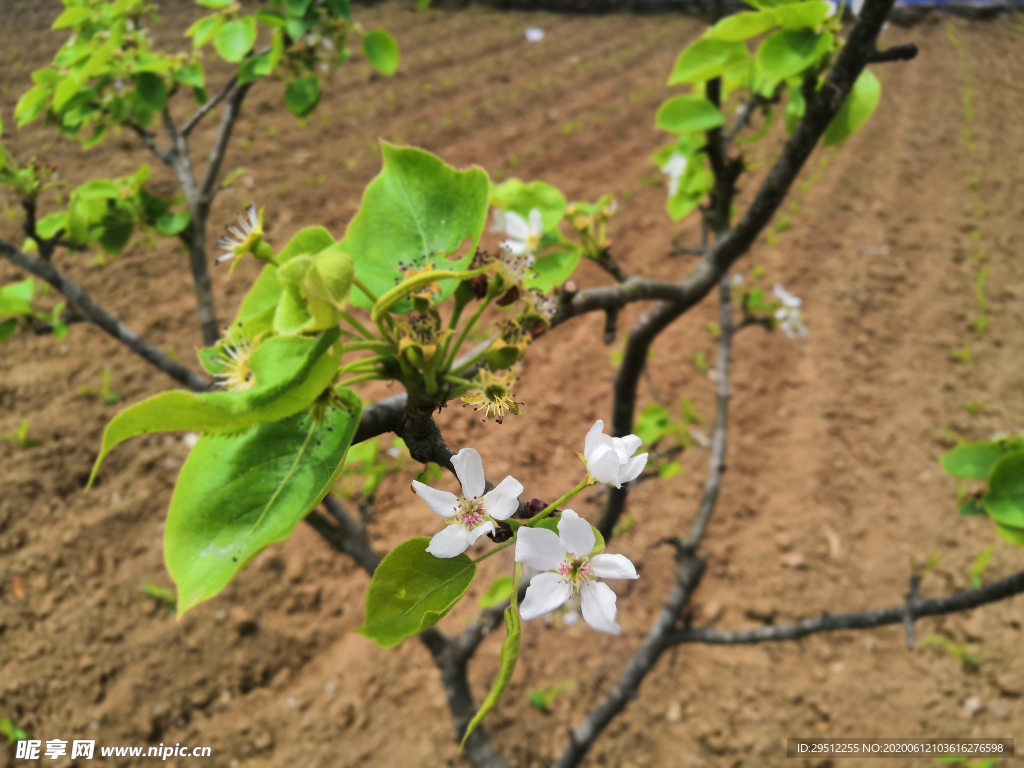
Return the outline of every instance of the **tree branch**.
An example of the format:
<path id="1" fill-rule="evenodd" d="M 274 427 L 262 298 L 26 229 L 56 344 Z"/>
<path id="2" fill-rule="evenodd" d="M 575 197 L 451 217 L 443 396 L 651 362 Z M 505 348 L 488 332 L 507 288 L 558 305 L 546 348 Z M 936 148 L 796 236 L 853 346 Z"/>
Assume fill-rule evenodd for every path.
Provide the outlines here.
<path id="1" fill-rule="evenodd" d="M 237 81 L 237 77 L 232 77 L 214 96 L 201 106 L 197 110 L 180 128 L 180 134 L 186 138 L 203 118 L 219 105 L 229 94 L 234 87 Z"/>
<path id="2" fill-rule="evenodd" d="M 143 339 L 100 307 L 84 290 L 57 269 L 48 261 L 30 256 L 5 241 L 0 240 L 0 254 L 19 267 L 46 281 L 77 306 L 84 316 L 111 336 L 161 370 L 186 386 L 201 391 L 209 388 L 210 382 L 203 377 L 170 358 L 166 354 Z"/>
<path id="3" fill-rule="evenodd" d="M 169 166 L 173 166 L 173 162 L 172 153 L 159 147 L 156 141 L 155 135 L 141 126 L 134 124 L 127 125 L 140 137 L 146 147 L 160 160 Z"/>
<path id="4" fill-rule="evenodd" d="M 227 104 L 207 167 L 199 187 L 199 194 L 202 202 L 208 206 L 213 200 L 216 181 L 235 124 L 239 116 L 242 104 L 251 84 L 233 85 L 227 99 Z"/>
<path id="5" fill-rule="evenodd" d="M 889 48 L 883 51 L 879 51 L 875 50 L 868 58 L 868 63 L 881 63 L 903 61 L 908 61 L 914 59 L 918 55 L 919 49 L 914 43 L 908 43 Z"/>
<path id="6" fill-rule="evenodd" d="M 1005 579 L 977 589 L 926 600 L 910 600 L 904 604 L 869 611 L 831 615 L 827 612 L 815 619 L 805 619 L 793 624 L 746 630 L 722 630 L 709 627 L 686 628 L 676 631 L 672 638 L 673 644 L 696 643 L 723 645 L 754 644 L 764 642 L 795 640 L 820 632 L 873 628 L 886 625 L 904 623 L 908 615 L 912 621 L 922 617 L 962 612 L 1024 593 L 1024 570 Z"/>

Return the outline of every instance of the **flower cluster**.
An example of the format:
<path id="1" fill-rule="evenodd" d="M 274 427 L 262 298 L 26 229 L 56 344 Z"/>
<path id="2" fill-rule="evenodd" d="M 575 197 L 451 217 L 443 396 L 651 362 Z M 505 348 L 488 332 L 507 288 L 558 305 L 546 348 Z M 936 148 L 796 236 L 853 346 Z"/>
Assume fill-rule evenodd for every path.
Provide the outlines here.
<path id="1" fill-rule="evenodd" d="M 509 475 L 496 487 L 485 494 L 486 483 L 480 454 L 472 448 L 463 448 L 451 461 L 462 487 L 461 497 L 414 480 L 412 489 L 437 514 L 445 519 L 445 528 L 432 537 L 426 551 L 440 558 L 451 558 L 462 554 L 482 536 L 496 531 L 496 523 L 510 521 L 515 531 L 515 561 L 539 572 L 531 578 L 519 613 L 526 621 L 548 614 L 571 601 L 578 601 L 584 620 L 597 630 L 617 634 L 620 629 L 616 622 L 616 595 L 607 585 L 597 579 L 637 579 L 638 574 L 631 561 L 621 554 L 604 554 L 592 526 L 571 509 L 562 510 L 557 523 L 557 532 L 537 525 L 554 507 L 548 508 L 529 523 L 509 520 L 518 511 L 523 486 Z M 646 465 L 648 454 L 631 455 L 642 443 L 636 435 L 614 438 L 603 434 L 603 422 L 598 420 L 587 435 L 583 457 L 588 475 L 576 488 L 559 501 L 563 502 L 593 482 L 601 482 L 618 487 L 636 478 Z"/>
<path id="2" fill-rule="evenodd" d="M 780 285 L 776 283 L 773 288 L 773 294 L 782 303 L 775 313 L 775 319 L 778 325 L 789 338 L 805 338 L 807 334 L 807 328 L 803 321 L 802 312 L 800 308 L 802 303 L 801 299 L 792 294 Z"/>

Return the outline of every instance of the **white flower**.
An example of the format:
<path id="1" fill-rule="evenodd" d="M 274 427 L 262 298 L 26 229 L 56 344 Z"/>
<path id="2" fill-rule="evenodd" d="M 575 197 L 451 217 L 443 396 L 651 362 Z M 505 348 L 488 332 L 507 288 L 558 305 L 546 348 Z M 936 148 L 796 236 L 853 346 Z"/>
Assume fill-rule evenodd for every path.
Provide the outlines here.
<path id="1" fill-rule="evenodd" d="M 686 169 L 688 162 L 686 156 L 677 152 L 672 154 L 667 162 L 661 169 L 664 174 L 668 176 L 668 195 L 670 198 L 675 196 L 679 189 L 681 179 Z"/>
<path id="2" fill-rule="evenodd" d="M 825 18 L 831 18 L 837 13 L 838 9 L 838 4 L 832 0 L 825 0 L 827 4 L 828 8 Z"/>
<path id="3" fill-rule="evenodd" d="M 789 338 L 805 338 L 807 334 L 807 328 L 802 319 L 801 300 L 789 292 L 779 284 L 775 284 L 773 288 L 773 294 L 783 305 L 774 313 L 779 326 Z"/>
<path id="4" fill-rule="evenodd" d="M 414 492 L 424 500 L 433 512 L 446 519 L 446 527 L 433 537 L 426 551 L 440 558 L 452 558 L 464 552 L 482 535 L 495 530 L 494 522 L 508 519 L 518 508 L 518 497 L 524 487 L 511 476 L 505 478 L 497 487 L 485 494 L 485 477 L 480 454 L 472 448 L 464 448 L 451 460 L 462 487 L 462 498 L 449 492 L 436 489 L 414 480 L 412 486 Z"/>
<path id="5" fill-rule="evenodd" d="M 851 8 L 852 11 L 855 16 L 859 17 L 860 13 L 863 8 L 865 0 L 850 0 Z"/>
<path id="6" fill-rule="evenodd" d="M 529 212 L 529 223 L 517 213 L 510 211 L 495 210 L 493 215 L 494 221 L 491 231 L 505 232 L 510 238 L 501 243 L 502 248 L 516 256 L 525 256 L 532 255 L 538 248 L 543 232 L 543 223 L 541 211 L 535 208 Z"/>
<path id="7" fill-rule="evenodd" d="M 520 608 L 522 619 L 529 620 L 547 614 L 563 605 L 575 595 L 580 596 L 582 617 L 595 629 L 617 635 L 621 628 L 615 623 L 616 609 L 616 595 L 607 585 L 594 579 L 637 579 L 638 575 L 630 559 L 618 554 L 601 554 L 590 556 L 597 541 L 591 525 L 571 510 L 564 510 L 558 524 L 558 535 L 548 529 L 523 527 L 518 530 L 515 557 L 515 561 L 545 572 L 532 578 Z"/>
<path id="8" fill-rule="evenodd" d="M 216 359 L 223 367 L 219 373 L 214 374 L 215 384 L 220 387 L 229 391 L 238 392 L 248 390 L 257 384 L 250 363 L 254 349 L 244 335 L 240 333 L 236 339 L 227 338 L 222 345 L 223 356 Z"/>
<path id="9" fill-rule="evenodd" d="M 535 27 L 530 27 L 525 30 L 525 36 L 527 41 L 532 43 L 541 41 L 545 36 L 545 32 L 543 29 Z"/>
<path id="10" fill-rule="evenodd" d="M 734 286 L 741 286 L 743 283 L 745 278 L 743 273 L 737 273 L 731 276 L 731 284 Z"/>
<path id="11" fill-rule="evenodd" d="M 214 263 L 219 264 L 234 258 L 238 253 L 239 248 L 247 247 L 251 244 L 250 239 L 253 232 L 258 230 L 262 234 L 261 222 L 255 205 L 251 202 L 245 212 L 238 215 L 238 226 L 230 226 L 226 227 L 228 234 L 222 237 L 217 244 L 224 253 L 216 259 Z"/>
<path id="12" fill-rule="evenodd" d="M 631 434 L 623 438 L 612 437 L 603 434 L 604 420 L 598 420 L 586 436 L 583 458 L 586 464 L 588 473 L 599 482 L 621 488 L 622 484 L 627 483 L 637 478 L 647 464 L 648 452 L 634 457 L 633 453 L 641 446 L 641 438 Z"/>

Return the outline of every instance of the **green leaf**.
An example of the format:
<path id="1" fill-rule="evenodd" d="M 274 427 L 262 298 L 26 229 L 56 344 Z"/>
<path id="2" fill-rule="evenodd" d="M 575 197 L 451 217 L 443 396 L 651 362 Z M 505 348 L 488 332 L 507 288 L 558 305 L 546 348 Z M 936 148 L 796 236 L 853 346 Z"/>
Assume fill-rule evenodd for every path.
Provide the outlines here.
<path id="1" fill-rule="evenodd" d="M 54 110 L 58 111 L 74 97 L 78 94 L 82 86 L 81 81 L 76 74 L 72 72 L 66 75 L 56 89 L 54 93 L 52 105 Z"/>
<path id="2" fill-rule="evenodd" d="M 161 216 L 155 221 L 155 228 L 160 235 L 170 236 L 174 236 L 179 234 L 187 228 L 191 221 L 190 215 L 186 212 L 168 213 Z"/>
<path id="3" fill-rule="evenodd" d="M 398 147 L 382 141 L 383 170 L 366 188 L 359 211 L 349 224 L 341 248 L 352 255 L 358 277 L 379 296 L 394 287 L 400 263 L 422 265 L 430 262 L 438 269 L 465 270 L 475 252 L 487 220 L 489 189 L 488 175 L 477 167 L 458 172 L 427 151 Z M 352 304 L 365 308 L 373 306 L 359 290 L 352 293 Z M 457 287 L 454 280 L 440 282 L 444 298 Z M 469 246 L 458 260 L 449 260 L 468 240 Z M 412 304 L 403 300 L 392 311 L 408 311 Z"/>
<path id="4" fill-rule="evenodd" d="M 121 186 L 115 182 L 105 179 L 94 179 L 82 185 L 75 189 L 75 194 L 80 196 L 85 199 L 119 199 L 121 192 Z"/>
<path id="5" fill-rule="evenodd" d="M 282 287 L 277 277 L 277 267 L 269 263 L 263 269 L 242 301 L 237 314 L 231 325 L 232 329 L 244 324 L 257 315 L 276 307 L 281 297 Z"/>
<path id="6" fill-rule="evenodd" d="M 251 17 L 243 17 L 224 24 L 216 33 L 213 39 L 215 48 L 222 58 L 228 62 L 237 63 L 241 61 L 252 48 L 255 43 L 257 35 L 257 28 L 255 19 Z"/>
<path id="7" fill-rule="evenodd" d="M 1000 538 L 1012 545 L 1020 547 L 1024 547 L 1024 528 L 1017 528 L 996 523 L 996 531 Z"/>
<path id="8" fill-rule="evenodd" d="M 254 82 L 260 78 L 268 75 L 273 69 L 272 59 L 269 52 L 259 56 L 246 58 L 240 65 L 238 77 L 238 84 L 243 85 Z"/>
<path id="9" fill-rule="evenodd" d="M 52 25 L 51 29 L 61 29 L 75 26 L 91 17 L 91 10 L 87 7 L 69 7 L 59 15 Z"/>
<path id="10" fill-rule="evenodd" d="M 682 51 L 676 62 L 668 81 L 668 85 L 703 82 L 719 76 L 736 66 L 748 60 L 750 55 L 745 43 L 737 41 L 730 41 L 711 38 L 702 38 Z"/>
<path id="11" fill-rule="evenodd" d="M 832 45 L 833 37 L 829 32 L 818 34 L 804 30 L 800 31 L 784 30 L 775 33 L 762 42 L 757 54 L 757 63 L 764 76 L 772 81 L 777 82 L 798 74 L 809 68 L 828 52 Z"/>
<path id="12" fill-rule="evenodd" d="M 369 60 L 374 69 L 382 75 L 390 77 L 398 71 L 398 65 L 400 58 L 398 51 L 398 45 L 391 36 L 383 30 L 375 30 L 362 37 L 362 50 Z"/>
<path id="13" fill-rule="evenodd" d="M 114 209 L 115 210 L 101 220 L 102 230 L 99 235 L 98 242 L 105 252 L 111 255 L 119 255 L 129 243 L 134 230 L 134 223 L 129 212 Z"/>
<path id="14" fill-rule="evenodd" d="M 960 505 L 958 512 L 959 516 L 970 516 L 985 515 L 986 513 L 980 499 L 974 497 L 970 497 Z"/>
<path id="15" fill-rule="evenodd" d="M 656 115 L 656 125 L 663 130 L 676 133 L 704 132 L 724 125 L 724 119 L 719 109 L 703 96 L 676 96 L 665 101 L 659 108 Z"/>
<path id="16" fill-rule="evenodd" d="M 534 276 L 524 280 L 525 287 L 537 289 L 545 293 L 549 292 L 552 288 L 563 283 L 570 278 L 575 271 L 581 259 L 581 250 L 577 248 L 572 248 L 536 258 L 532 270 Z"/>
<path id="17" fill-rule="evenodd" d="M 972 589 L 980 588 L 984 583 L 983 579 L 984 573 L 990 562 L 996 546 L 997 545 L 993 544 L 983 550 L 971 565 L 970 570 L 970 585 Z"/>
<path id="18" fill-rule="evenodd" d="M 353 23 L 350 0 L 327 0 L 327 5 L 333 15 L 345 19 L 349 24 Z"/>
<path id="19" fill-rule="evenodd" d="M 838 112 L 830 123 L 824 135 L 822 145 L 826 147 L 840 144 L 860 128 L 870 117 L 879 103 L 881 94 L 881 83 L 871 71 L 864 69 L 859 76 L 852 89 Z"/>
<path id="20" fill-rule="evenodd" d="M 297 117 L 301 118 L 310 114 L 317 106 L 321 97 L 321 90 L 319 78 L 314 77 L 296 80 L 290 83 L 285 92 L 285 104 L 289 111 Z"/>
<path id="21" fill-rule="evenodd" d="M 282 29 L 286 26 L 286 19 L 285 15 L 278 11 L 270 9 L 261 9 L 256 12 L 255 17 L 258 22 L 270 27 Z"/>
<path id="22" fill-rule="evenodd" d="M 273 337 L 264 341 L 252 354 L 249 365 L 257 383 L 250 389 L 237 392 L 223 391 L 198 393 L 176 390 L 164 392 L 142 401 L 118 413 L 106 426 L 100 452 L 95 464 L 90 482 L 111 449 L 125 440 L 143 434 L 172 431 L 194 431 L 206 434 L 217 434 L 235 431 L 256 424 L 284 419 L 309 407 L 333 381 L 338 367 L 338 356 L 327 352 L 340 335 L 336 329 L 317 338 L 297 337 Z"/>
<path id="23" fill-rule="evenodd" d="M 786 106 L 784 117 L 784 123 L 787 135 L 791 135 L 796 129 L 797 125 L 804 115 L 806 107 L 806 103 L 802 92 L 798 83 L 789 89 L 789 100 Z"/>
<path id="24" fill-rule="evenodd" d="M 506 637 L 502 645 L 500 668 L 488 694 L 468 725 L 460 745 L 460 751 L 472 733 L 495 706 L 513 674 L 519 656 L 521 637 L 521 625 L 516 596 L 523 569 L 523 564 L 517 564 L 510 584 L 512 601 L 504 613 L 506 632 Z"/>
<path id="25" fill-rule="evenodd" d="M 283 421 L 257 426 L 239 434 L 220 436 L 203 435 L 188 456 L 178 479 L 167 518 L 164 546 L 167 567 L 178 588 L 178 615 L 220 592 L 250 560 L 269 545 L 289 537 L 298 523 L 325 497 L 340 475 L 346 452 L 358 426 L 361 409 L 361 399 L 349 390 L 340 390 L 343 400 L 326 410 L 318 423 L 308 410 Z"/>
<path id="26" fill-rule="evenodd" d="M 196 0 L 202 6 L 210 9 L 219 10 L 227 7 L 233 4 L 236 0 Z"/>
<path id="27" fill-rule="evenodd" d="M 965 444 L 948 451 L 940 457 L 940 465 L 950 476 L 966 479 L 982 479 L 987 478 L 995 464 L 1006 455 L 1024 448 L 1024 441 L 1016 440 L 984 441 Z"/>
<path id="28" fill-rule="evenodd" d="M 513 584 L 513 577 L 506 575 L 501 575 L 492 581 L 488 589 L 479 599 L 479 604 L 484 608 L 489 608 L 499 604 L 509 599 Z"/>
<path id="29" fill-rule="evenodd" d="M 775 15 L 769 11 L 747 11 L 738 13 L 725 17 L 704 33 L 704 37 L 728 41 L 743 41 L 761 34 L 767 31 L 776 25 Z"/>
<path id="30" fill-rule="evenodd" d="M 295 17 L 304 17 L 312 0 L 286 0 L 286 6 L 288 14 Z"/>
<path id="31" fill-rule="evenodd" d="M 337 243 L 328 230 L 318 225 L 304 228 L 295 234 L 276 256 L 278 263 L 283 264 L 295 257 L 301 255 L 314 256 Z"/>
<path id="32" fill-rule="evenodd" d="M 200 19 L 190 26 L 186 32 L 186 36 L 193 38 L 193 44 L 195 48 L 201 48 L 214 39 L 218 33 L 225 24 L 225 18 L 222 16 L 211 16 Z"/>
<path id="33" fill-rule="evenodd" d="M 374 573 L 366 595 L 364 624 L 357 631 L 376 642 L 381 648 L 393 648 L 406 639 L 433 627 L 461 598 L 471 585 L 476 572 L 476 564 L 465 554 L 443 560 L 425 551 L 431 540 L 426 537 L 417 537 L 403 543 L 390 552 L 379 565 Z"/>
<path id="34" fill-rule="evenodd" d="M 174 73 L 174 80 L 183 85 L 196 88 L 201 88 L 205 87 L 205 78 L 204 71 L 201 65 L 197 63 L 194 63 Z"/>
<path id="35" fill-rule="evenodd" d="M 382 29 L 377 29 L 363 36 L 362 41 L 362 50 L 373 67 L 382 74 L 389 76 L 395 75 L 400 63 L 400 53 L 397 44 L 390 34 Z"/>
<path id="36" fill-rule="evenodd" d="M 808 28 L 817 28 L 827 17 L 830 5 L 822 0 L 808 0 L 810 1 L 783 5 L 774 9 L 773 13 L 779 25 L 788 30 L 796 30 Z"/>
<path id="37" fill-rule="evenodd" d="M 659 468 L 658 473 L 660 479 L 670 479 L 678 475 L 684 470 L 680 463 L 672 461 L 666 463 Z"/>
<path id="38" fill-rule="evenodd" d="M 563 217 L 568 204 L 562 192 L 553 186 L 541 181 L 526 183 L 517 178 L 511 178 L 501 184 L 490 188 L 490 204 L 496 208 L 517 213 L 527 219 L 531 210 L 536 209 L 541 212 L 544 232 L 555 229 Z"/>
<path id="39" fill-rule="evenodd" d="M 155 112 L 161 112 L 166 108 L 168 101 L 168 90 L 166 82 L 158 75 L 151 72 L 142 72 L 135 76 L 136 91 L 144 103 Z"/>
<path id="40" fill-rule="evenodd" d="M 999 459 L 992 468 L 989 477 L 989 484 L 983 500 L 984 508 L 992 518 L 1001 525 L 1016 528 L 1024 528 L 1024 450 L 1018 450 Z"/>
<path id="41" fill-rule="evenodd" d="M 37 85 L 21 96 L 17 103 L 15 110 L 15 116 L 19 127 L 33 121 L 45 111 L 47 102 L 53 92 L 53 84 L 46 83 Z"/>
<path id="42" fill-rule="evenodd" d="M 17 330 L 18 322 L 16 318 L 9 319 L 0 321 L 0 342 L 4 341 L 10 337 Z"/>

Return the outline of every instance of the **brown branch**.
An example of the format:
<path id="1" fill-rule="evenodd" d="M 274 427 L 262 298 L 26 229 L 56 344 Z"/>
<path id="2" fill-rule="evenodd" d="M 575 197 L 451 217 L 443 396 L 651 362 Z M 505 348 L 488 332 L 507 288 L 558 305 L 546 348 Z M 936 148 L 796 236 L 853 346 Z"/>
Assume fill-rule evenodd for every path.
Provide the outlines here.
<path id="1" fill-rule="evenodd" d="M 195 390 L 206 390 L 210 385 L 209 381 L 172 359 L 160 350 L 143 339 L 125 325 L 114 318 L 92 299 L 87 292 L 58 270 L 48 261 L 26 254 L 6 241 L 0 240 L 0 254 L 19 267 L 46 281 L 77 306 L 83 316 L 131 350 L 176 380 Z"/>
<path id="2" fill-rule="evenodd" d="M 809 635 L 821 632 L 875 628 L 881 626 L 905 623 L 909 616 L 910 622 L 923 617 L 962 612 L 1024 593 L 1024 570 L 1005 579 L 980 588 L 927 600 L 912 599 L 903 604 L 869 611 L 831 615 L 827 612 L 816 618 L 802 620 L 793 624 L 745 630 L 724 630 L 707 627 L 687 628 L 676 631 L 672 639 L 673 644 L 696 643 L 723 645 L 755 644 L 765 642 L 798 640 Z"/>
<path id="3" fill-rule="evenodd" d="M 914 43 L 908 43 L 889 48 L 883 51 L 874 51 L 868 59 L 868 63 L 881 63 L 903 61 L 908 61 L 914 59 L 918 55 L 919 49 Z"/>
<path id="4" fill-rule="evenodd" d="M 181 135 L 187 137 L 203 118 L 220 104 L 229 94 L 234 87 L 237 81 L 237 77 L 232 77 L 221 89 L 218 93 L 198 108 L 196 112 L 181 126 L 180 131 Z"/>

